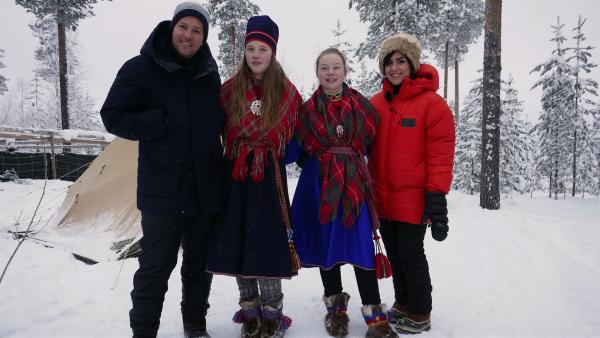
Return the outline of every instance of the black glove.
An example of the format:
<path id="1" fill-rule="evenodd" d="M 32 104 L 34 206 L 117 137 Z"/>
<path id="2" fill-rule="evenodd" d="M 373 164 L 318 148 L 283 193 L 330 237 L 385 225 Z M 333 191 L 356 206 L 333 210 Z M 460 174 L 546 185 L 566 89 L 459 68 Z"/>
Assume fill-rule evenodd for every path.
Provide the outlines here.
<path id="1" fill-rule="evenodd" d="M 443 193 L 437 192 L 425 192 L 425 200 L 424 221 L 430 220 L 431 232 L 433 238 L 438 241 L 443 241 L 447 236 L 449 230 L 447 213 L 448 214 L 446 197 Z"/>

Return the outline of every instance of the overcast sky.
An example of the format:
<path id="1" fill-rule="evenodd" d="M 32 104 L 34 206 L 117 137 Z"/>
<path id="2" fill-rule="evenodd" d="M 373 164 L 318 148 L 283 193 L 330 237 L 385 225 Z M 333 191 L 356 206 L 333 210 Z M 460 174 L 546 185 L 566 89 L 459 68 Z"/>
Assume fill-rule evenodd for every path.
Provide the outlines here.
<path id="1" fill-rule="evenodd" d="M 539 75 L 528 73 L 532 68 L 548 58 L 553 48 L 551 25 L 556 24 L 557 15 L 565 25 L 562 33 L 570 39 L 579 14 L 588 18 L 584 30 L 588 43 L 597 48 L 593 52 L 592 62 L 600 63 L 600 0 L 503 0 L 502 42 L 502 76 L 512 74 L 529 118 L 534 120 L 540 109 L 540 90 L 529 91 Z M 99 109 L 120 66 L 128 59 L 138 54 L 141 46 L 151 31 L 159 21 L 171 18 L 173 10 L 180 0 L 114 0 L 109 2 L 101 1 L 95 7 L 95 16 L 82 20 L 77 34 L 81 52 L 79 59 L 85 72 L 85 85 L 91 96 L 95 98 Z M 331 32 L 339 18 L 347 32 L 347 40 L 355 46 L 365 39 L 367 26 L 359 21 L 357 11 L 348 9 L 348 0 L 254 0 L 264 14 L 270 15 L 279 26 L 280 36 L 278 47 L 278 58 L 291 80 L 301 89 L 309 90 L 315 80 L 314 69 L 314 59 L 319 52 L 335 41 Z M 37 42 L 28 26 L 35 18 L 11 0 L 0 0 L 0 47 L 6 51 L 2 61 L 7 67 L 0 69 L 0 73 L 11 80 L 7 83 L 10 90 L 20 79 L 28 81 L 32 78 L 33 50 Z M 483 33 L 478 42 L 472 46 L 465 60 L 460 66 L 460 83 L 461 103 L 482 65 L 483 53 Z M 215 56 L 218 52 L 217 30 L 212 26 L 208 40 Z M 454 97 L 454 78 L 449 76 L 449 96 Z M 596 69 L 591 75 L 600 82 L 600 70 Z M 441 87 L 443 70 L 439 69 Z"/>

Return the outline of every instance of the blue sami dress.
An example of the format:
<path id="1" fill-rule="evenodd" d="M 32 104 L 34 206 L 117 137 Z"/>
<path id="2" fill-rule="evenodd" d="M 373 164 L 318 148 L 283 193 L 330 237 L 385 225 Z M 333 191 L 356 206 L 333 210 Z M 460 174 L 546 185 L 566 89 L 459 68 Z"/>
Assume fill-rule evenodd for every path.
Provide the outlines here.
<path id="1" fill-rule="evenodd" d="M 370 213 L 365 202 L 361 206 L 361 211 L 354 224 L 350 227 L 345 226 L 341 223 L 342 215 L 342 208 L 338 206 L 338 214 L 335 221 L 320 225 L 319 216 L 321 182 L 317 158 L 313 156 L 307 158 L 304 163 L 291 206 L 291 215 L 294 228 L 294 242 L 303 267 L 320 267 L 328 270 L 339 264 L 348 263 L 361 268 L 371 270 L 375 269 L 374 248 L 372 237 L 372 225 Z M 295 157 L 299 158 L 302 153 L 302 146 L 295 141 L 288 146 L 286 157 L 290 159 Z"/>

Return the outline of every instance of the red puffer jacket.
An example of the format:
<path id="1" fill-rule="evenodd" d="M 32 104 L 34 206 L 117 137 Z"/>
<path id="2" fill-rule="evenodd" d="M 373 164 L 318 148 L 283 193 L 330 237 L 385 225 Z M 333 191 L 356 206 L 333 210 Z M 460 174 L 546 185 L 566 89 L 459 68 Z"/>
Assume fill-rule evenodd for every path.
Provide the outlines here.
<path id="1" fill-rule="evenodd" d="M 371 102 L 379 113 L 381 119 L 379 129 L 371 148 L 368 166 L 371 177 L 376 208 L 379 216 L 386 219 L 416 224 L 421 224 L 424 207 L 424 191 L 448 193 L 452 180 L 455 134 L 453 115 L 445 100 L 436 93 L 439 85 L 439 78 L 435 67 L 422 63 L 415 79 L 405 78 L 397 95 L 392 98 L 393 92 L 392 86 L 388 79 L 384 80 L 383 91 L 372 97 Z M 392 100 L 387 101 L 386 96 Z"/>

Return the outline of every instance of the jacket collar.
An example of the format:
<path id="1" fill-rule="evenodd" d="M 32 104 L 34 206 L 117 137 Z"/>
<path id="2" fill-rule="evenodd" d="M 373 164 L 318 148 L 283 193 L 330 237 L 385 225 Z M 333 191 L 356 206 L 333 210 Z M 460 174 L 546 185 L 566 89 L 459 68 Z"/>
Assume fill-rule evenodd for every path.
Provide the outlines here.
<path id="1" fill-rule="evenodd" d="M 143 45 L 140 51 L 140 54 L 149 58 L 166 71 L 172 73 L 181 70 L 185 68 L 185 61 L 178 57 L 171 45 L 171 40 L 170 21 L 162 21 L 156 26 Z M 218 66 L 212 55 L 208 44 L 204 43 L 193 58 L 191 64 L 193 66 L 195 78 L 202 76 L 214 71 L 218 71 Z"/>
<path id="2" fill-rule="evenodd" d="M 408 77 L 404 79 L 396 96 L 401 100 L 405 100 L 427 91 L 431 91 L 435 92 L 439 87 L 439 76 L 437 70 L 432 66 L 428 64 L 421 64 L 419 69 L 415 75 L 414 79 Z M 390 101 L 394 98 L 393 86 L 391 82 L 386 78 L 383 79 L 383 89 L 386 100 Z"/>

